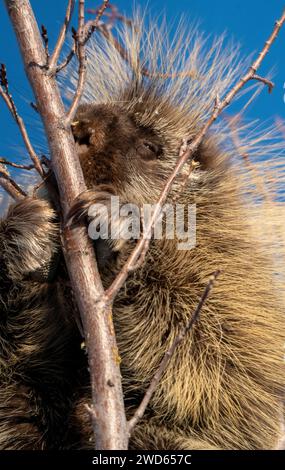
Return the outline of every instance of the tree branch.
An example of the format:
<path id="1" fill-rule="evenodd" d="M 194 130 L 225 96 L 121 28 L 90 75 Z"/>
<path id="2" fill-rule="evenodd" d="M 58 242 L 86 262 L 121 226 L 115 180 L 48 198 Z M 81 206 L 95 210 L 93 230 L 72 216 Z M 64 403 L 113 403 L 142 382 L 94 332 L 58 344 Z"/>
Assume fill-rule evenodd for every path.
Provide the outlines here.
<path id="1" fill-rule="evenodd" d="M 85 26 L 85 33 L 84 44 L 86 44 L 96 29 L 98 28 L 100 20 L 109 4 L 109 0 L 104 0 L 101 6 L 96 12 L 96 18 L 93 20 L 87 22 Z"/>
<path id="2" fill-rule="evenodd" d="M 111 29 L 113 27 L 116 20 L 118 20 L 126 25 L 130 27 L 132 24 L 132 20 L 126 17 L 122 14 L 119 11 L 117 6 L 113 4 L 108 3 L 107 8 L 110 9 L 110 12 L 106 11 L 104 12 L 104 16 L 109 18 L 108 25 Z M 89 8 L 88 10 L 87 8 L 87 13 L 95 15 L 97 15 L 99 10 L 98 8 L 96 9 Z"/>
<path id="3" fill-rule="evenodd" d="M 100 24 L 100 20 L 104 12 L 108 5 L 109 0 L 104 0 L 101 6 L 97 11 L 95 20 L 88 21 L 84 26 L 84 46 L 88 41 L 93 33 Z M 74 39 L 73 45 L 70 51 L 64 60 L 50 71 L 51 75 L 56 74 L 66 67 L 70 62 L 76 53 L 78 47 L 77 40 L 77 35 L 76 31 L 73 31 L 73 41 Z"/>
<path id="4" fill-rule="evenodd" d="M 52 55 L 49 62 L 50 72 L 52 73 L 57 67 L 58 60 L 65 40 L 67 31 L 73 14 L 75 0 L 68 0 L 68 3 L 65 16 L 64 22 L 61 29 Z"/>
<path id="5" fill-rule="evenodd" d="M 92 34 L 98 26 L 99 21 L 108 5 L 109 0 L 104 0 L 98 12 L 97 16 L 86 33 L 85 16 L 84 10 L 85 6 L 85 0 L 79 0 L 79 9 L 78 30 L 75 39 L 78 58 L 79 65 L 78 72 L 78 81 L 76 91 L 72 102 L 69 110 L 66 117 L 66 125 L 69 126 L 74 118 L 84 90 L 84 86 L 86 75 L 86 61 L 85 46 L 87 42 L 90 38 Z"/>
<path id="6" fill-rule="evenodd" d="M 74 229 L 62 228 L 62 243 L 68 271 L 79 309 L 84 329 L 89 363 L 93 405 L 96 411 L 96 417 L 93 416 L 93 425 L 96 449 L 127 449 L 127 432 L 117 347 L 112 320 L 111 308 L 106 303 L 104 292 L 96 264 L 92 242 L 88 237 L 86 227 L 79 226 Z M 86 189 L 83 176 L 71 130 L 61 125 L 65 118 L 64 106 L 54 77 L 49 76 L 43 68 L 37 65 L 45 62 L 45 53 L 35 18 L 29 0 L 5 0 L 6 5 L 18 40 L 28 77 L 36 97 L 38 109 L 44 124 L 51 153 L 53 170 L 58 184 L 63 215 L 66 215 L 76 197 Z M 83 2 L 80 2 L 81 12 Z"/>
<path id="7" fill-rule="evenodd" d="M 18 200 L 23 198 L 27 196 L 27 195 L 17 184 L 11 177 L 8 172 L 7 169 L 0 164 L 0 185 L 13 199 Z"/>
<path id="8" fill-rule="evenodd" d="M 256 74 L 254 74 L 251 79 L 254 80 L 259 81 L 265 85 L 267 85 L 269 93 L 271 93 L 274 87 L 274 83 L 270 80 L 264 77 L 262 77 Z"/>
<path id="9" fill-rule="evenodd" d="M 72 48 L 65 59 L 57 66 L 55 71 L 54 74 L 56 74 L 66 67 L 70 62 L 74 56 L 75 54 L 76 46 L 75 41 L 74 39 L 74 43 Z"/>
<path id="10" fill-rule="evenodd" d="M 150 383 L 142 400 L 139 406 L 135 412 L 133 416 L 128 422 L 128 431 L 130 435 L 134 428 L 134 427 L 143 416 L 146 409 L 171 359 L 172 358 L 177 347 L 183 340 L 194 324 L 198 319 L 204 304 L 209 296 L 212 289 L 214 285 L 215 281 L 220 274 L 220 270 L 216 270 L 210 278 L 208 284 L 207 284 L 196 308 L 188 322 L 185 326 L 183 326 L 170 347 L 165 353 L 161 362 L 153 378 Z"/>
<path id="11" fill-rule="evenodd" d="M 35 168 L 34 165 L 25 165 L 19 164 L 12 162 L 11 162 L 6 159 L 2 157 L 0 157 L 0 164 L 5 165 L 7 165 L 16 168 L 30 171 L 31 170 Z"/>
<path id="12" fill-rule="evenodd" d="M 79 103 L 83 93 L 84 85 L 86 74 L 86 66 L 85 43 L 84 41 L 85 37 L 85 16 L 84 12 L 85 4 L 85 0 L 79 0 L 79 11 L 78 26 L 78 30 L 76 34 L 76 40 L 78 60 L 79 64 L 78 71 L 78 79 L 76 91 L 72 102 L 69 110 L 66 116 L 66 126 L 69 126 L 71 123 L 77 110 Z"/>
<path id="13" fill-rule="evenodd" d="M 7 76 L 6 72 L 6 68 L 4 64 L 1 64 L 1 78 L 0 95 L 3 99 L 17 124 L 21 133 L 23 140 L 32 161 L 33 161 L 35 168 L 42 177 L 45 176 L 39 159 L 30 141 L 23 119 L 19 115 L 11 94 L 10 95 L 8 84 Z"/>

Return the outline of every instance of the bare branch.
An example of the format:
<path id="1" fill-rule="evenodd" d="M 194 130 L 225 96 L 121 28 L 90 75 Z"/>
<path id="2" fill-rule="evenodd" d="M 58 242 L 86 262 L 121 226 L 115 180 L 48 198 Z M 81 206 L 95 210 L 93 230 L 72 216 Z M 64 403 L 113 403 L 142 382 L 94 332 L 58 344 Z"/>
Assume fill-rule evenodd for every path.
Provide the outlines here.
<path id="1" fill-rule="evenodd" d="M 86 31 L 84 8 L 85 8 L 85 0 L 79 0 L 79 11 L 78 30 L 75 39 L 79 65 L 78 72 L 78 81 L 76 91 L 72 102 L 69 110 L 66 117 L 66 126 L 70 125 L 74 117 L 78 107 L 81 98 L 83 93 L 84 85 L 86 74 L 86 61 L 85 46 L 87 42 L 90 38 L 92 34 L 98 26 L 99 21 L 108 5 L 109 0 L 104 0 L 101 6 L 98 11 L 97 17 L 95 19 L 92 23 L 87 32 Z M 73 54 L 70 53 L 72 59 Z"/>
<path id="2" fill-rule="evenodd" d="M 274 83 L 270 80 L 266 78 L 260 76 L 256 74 L 255 73 L 252 77 L 253 80 L 259 81 L 268 86 L 268 90 L 270 94 L 271 93 L 274 87 Z"/>
<path id="3" fill-rule="evenodd" d="M 183 326 L 170 347 L 165 353 L 161 362 L 153 378 L 150 383 L 142 400 L 139 406 L 135 412 L 133 416 L 128 422 L 128 430 L 130 434 L 138 422 L 143 416 L 146 409 L 169 363 L 178 345 L 182 342 L 186 335 L 191 329 L 195 322 L 197 322 L 204 304 L 209 296 L 212 289 L 217 278 L 220 274 L 219 269 L 212 274 L 195 310 L 192 315 L 187 324 Z"/>
<path id="4" fill-rule="evenodd" d="M 31 170 L 35 168 L 34 165 L 24 165 L 15 163 L 8 160 L 2 157 L 0 157 L 0 164 L 7 165 L 16 168 L 26 170 Z"/>
<path id="5" fill-rule="evenodd" d="M 144 218 L 144 214 L 142 210 L 141 212 L 141 217 L 142 233 L 142 237 L 145 239 L 145 243 L 143 248 L 138 259 L 134 265 L 132 267 L 132 271 L 134 271 L 138 269 L 144 264 L 145 258 L 149 247 L 150 241 L 151 240 L 146 238 L 145 230 L 146 228 Z"/>
<path id="6" fill-rule="evenodd" d="M 2 176 L 0 171 L 0 185 L 14 200 L 18 200 L 26 196 L 26 194 L 22 191 L 20 191 L 18 186 L 15 187 L 15 182 L 9 178 L 6 178 Z"/>
<path id="7" fill-rule="evenodd" d="M 57 65 L 60 54 L 65 40 L 67 31 L 71 20 L 74 8 L 75 0 L 68 0 L 68 3 L 65 16 L 64 22 L 63 24 L 56 43 L 54 50 L 49 62 L 50 72 L 52 72 L 55 68 L 57 71 Z"/>
<path id="8" fill-rule="evenodd" d="M 96 12 L 96 18 L 93 20 L 87 22 L 85 26 L 85 33 L 84 44 L 86 44 L 94 32 L 98 27 L 101 19 L 105 11 L 109 4 L 109 0 L 104 0 L 101 6 Z"/>
<path id="9" fill-rule="evenodd" d="M 1 64 L 0 89 L 0 95 L 3 99 L 17 124 L 21 133 L 23 140 L 32 161 L 33 161 L 35 168 L 42 177 L 44 175 L 43 170 L 38 157 L 31 143 L 23 120 L 19 114 L 18 115 L 17 109 L 13 100 L 12 96 L 9 91 L 6 69 L 5 64 Z"/>
<path id="10" fill-rule="evenodd" d="M 72 230 L 62 227 L 61 235 L 64 254 L 69 275 L 83 324 L 89 363 L 93 405 L 97 415 L 92 417 L 96 449 L 122 450 L 127 448 L 127 438 L 126 421 L 116 340 L 112 320 L 112 312 L 106 301 L 95 258 L 92 243 L 87 234 L 86 227 L 78 226 Z M 61 125 L 65 115 L 65 111 L 55 78 L 48 75 L 44 69 L 35 65 L 44 63 L 45 53 L 36 21 L 29 0 L 5 0 L 9 15 L 17 37 L 28 77 L 35 95 L 39 112 L 42 118 L 51 152 L 52 166 L 58 185 L 63 216 L 65 217 L 77 196 L 87 189 L 86 188 L 71 129 Z M 80 2 L 81 11 L 84 3 Z M 82 25 L 82 17 L 79 24 Z"/>
<path id="11" fill-rule="evenodd" d="M 179 182 L 179 189 L 176 194 L 172 197 L 172 201 L 175 202 L 178 200 L 186 185 L 189 180 L 190 177 L 193 170 L 199 167 L 199 162 L 195 161 L 193 160 L 195 159 L 191 159 L 188 168 L 188 170 L 187 171 L 184 165 L 182 172 L 180 173 L 183 173 L 182 176 L 181 180 Z M 186 170 L 184 173 L 184 169 Z"/>
<path id="12" fill-rule="evenodd" d="M 72 102 L 69 110 L 66 117 L 66 126 L 70 125 L 73 119 L 83 93 L 84 85 L 86 74 L 86 65 L 85 44 L 84 40 L 85 34 L 85 30 L 84 26 L 85 22 L 84 10 L 85 4 L 85 0 L 79 0 L 79 9 L 78 30 L 76 36 L 76 40 L 78 59 L 79 64 L 78 73 L 78 81 L 76 91 Z"/>
<path id="13" fill-rule="evenodd" d="M 17 200 L 22 199 L 22 198 L 27 196 L 27 195 L 17 184 L 11 177 L 8 172 L 7 169 L 0 164 L 0 185 L 13 199 Z"/>
<path id="14" fill-rule="evenodd" d="M 100 19 L 104 13 L 104 11 L 107 6 L 109 0 L 105 0 L 101 7 L 96 11 L 97 16 L 95 20 L 91 20 L 85 23 L 84 27 L 85 31 L 85 35 L 84 44 L 85 46 L 88 41 L 97 27 L 99 28 L 100 24 Z M 65 59 L 58 65 L 49 72 L 52 74 L 56 74 L 66 67 L 70 62 L 76 53 L 77 49 L 77 34 L 74 29 L 72 37 L 74 41 L 71 49 Z"/>
<path id="15" fill-rule="evenodd" d="M 116 20 L 118 20 L 128 26 L 132 26 L 132 20 L 127 18 L 122 14 L 119 11 L 117 6 L 109 3 L 107 7 L 110 11 L 111 12 L 106 11 L 104 12 L 104 16 L 108 18 L 109 18 L 108 25 L 107 23 L 108 28 L 112 28 L 113 27 Z M 99 10 L 98 8 L 96 9 L 87 9 L 87 13 L 97 15 Z"/>
<path id="16" fill-rule="evenodd" d="M 256 75 L 256 73 L 262 62 L 269 50 L 272 45 L 278 34 L 280 29 L 285 21 L 285 10 L 284 10 L 279 20 L 276 21 L 273 30 L 271 34 L 257 58 L 250 67 L 248 71 L 239 81 L 232 89 L 223 100 L 221 104 L 221 109 L 219 110 L 219 114 L 232 100 L 233 98 L 244 85 L 250 80 L 255 79 L 264 83 L 268 85 L 268 80 L 260 76 Z"/>
<path id="17" fill-rule="evenodd" d="M 76 49 L 76 45 L 75 40 L 72 48 L 65 59 L 57 66 L 55 71 L 54 74 L 56 74 L 66 67 L 70 62 L 74 56 L 75 54 Z"/>
<path id="18" fill-rule="evenodd" d="M 253 79 L 257 71 L 273 42 L 276 38 L 279 31 L 285 20 L 285 9 L 279 21 L 276 21 L 274 28 L 269 38 L 266 42 L 262 50 L 245 75 L 240 78 L 240 79 L 226 95 L 222 100 L 217 96 L 215 100 L 212 113 L 204 125 L 190 143 L 188 137 L 184 138 L 180 148 L 178 160 L 171 174 L 167 180 L 159 198 L 150 220 L 149 225 L 145 232 L 145 236 L 139 240 L 135 248 L 129 257 L 126 263 L 106 292 L 109 301 L 113 300 L 119 290 L 125 282 L 130 272 L 134 270 L 141 253 L 144 249 L 145 245 L 145 239 L 150 237 L 155 222 L 160 213 L 162 207 L 165 202 L 175 180 L 178 175 L 187 161 L 193 154 L 201 143 L 208 130 L 222 112 L 231 102 L 236 95 L 245 85 L 249 81 Z"/>

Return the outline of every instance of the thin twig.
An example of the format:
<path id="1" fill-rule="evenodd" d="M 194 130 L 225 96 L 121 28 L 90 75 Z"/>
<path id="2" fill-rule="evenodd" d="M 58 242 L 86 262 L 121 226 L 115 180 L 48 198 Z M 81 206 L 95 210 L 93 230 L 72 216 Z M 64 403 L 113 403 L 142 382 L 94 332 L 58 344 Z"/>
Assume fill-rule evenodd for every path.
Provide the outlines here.
<path id="1" fill-rule="evenodd" d="M 181 145 L 177 162 L 171 174 L 165 184 L 154 210 L 145 234 L 147 239 L 151 235 L 155 221 L 159 215 L 162 207 L 166 200 L 176 178 L 189 158 L 193 155 L 196 150 L 201 143 L 208 130 L 222 112 L 231 102 L 236 95 L 250 80 L 254 79 L 256 72 L 277 36 L 279 31 L 285 20 L 285 9 L 280 19 L 276 22 L 271 34 L 257 58 L 250 67 L 247 73 L 239 79 L 239 80 L 226 95 L 221 101 L 217 95 L 216 97 L 212 113 L 209 118 L 193 140 L 189 143 L 187 138 L 183 139 L 182 145 Z M 136 265 L 141 253 L 144 249 L 145 243 L 145 238 L 141 238 L 132 252 L 127 261 L 111 285 L 106 292 L 108 300 L 112 302 L 117 293 L 126 281 L 129 273 L 133 271 L 135 265 Z"/>
<path id="2" fill-rule="evenodd" d="M 188 182 L 192 173 L 192 171 L 200 167 L 200 163 L 194 160 L 194 157 L 190 162 L 188 166 L 188 170 L 184 171 L 181 179 L 179 182 L 179 186 L 178 190 L 174 196 L 172 197 L 172 201 L 173 203 L 177 201 L 182 193 Z"/>
<path id="3" fill-rule="evenodd" d="M 90 20 L 86 22 L 84 26 L 85 33 L 84 46 L 88 42 L 96 28 L 100 28 L 100 19 L 103 15 L 106 8 L 107 8 L 108 4 L 107 0 L 99 7 L 96 11 L 99 16 L 94 19 L 96 20 Z M 65 68 L 70 62 L 75 55 L 77 51 L 78 47 L 77 40 L 77 32 L 73 29 L 73 44 L 71 49 L 65 59 L 49 72 L 53 75 L 55 75 Z"/>
<path id="4" fill-rule="evenodd" d="M 11 177 L 7 169 L 0 164 L 0 185 L 13 199 L 18 200 L 23 198 L 27 196 L 27 195 L 17 184 Z"/>
<path id="5" fill-rule="evenodd" d="M 124 16 L 123 14 L 119 13 L 118 7 L 116 5 L 112 4 L 109 3 L 107 8 L 111 10 L 110 12 L 106 11 L 104 12 L 104 16 L 108 18 L 109 18 L 108 26 L 112 28 L 113 27 L 116 20 L 118 20 L 128 26 L 132 26 L 133 21 Z M 87 13 L 97 15 L 97 14 L 99 10 L 98 8 L 96 9 L 87 9 Z"/>
<path id="6" fill-rule="evenodd" d="M 66 67 L 70 62 L 74 56 L 76 51 L 76 47 L 75 40 L 72 48 L 65 59 L 57 66 L 55 71 L 54 73 L 56 74 Z"/>
<path id="7" fill-rule="evenodd" d="M 73 44 L 71 49 L 70 51 L 64 60 L 57 66 L 55 71 L 52 75 L 54 76 L 55 75 L 68 65 L 72 59 L 75 55 L 77 51 L 77 32 L 73 27 L 71 28 L 72 34 Z"/>
<path id="8" fill-rule="evenodd" d="M 142 238 L 146 239 L 145 240 L 145 243 L 143 248 L 137 261 L 136 264 L 133 265 L 132 270 L 135 271 L 139 269 L 144 263 L 145 259 L 149 246 L 150 242 L 150 238 L 148 239 L 146 238 L 145 233 L 145 223 L 144 214 L 142 210 L 141 213 L 141 218 L 142 234 Z"/>
<path id="9" fill-rule="evenodd" d="M 17 124 L 21 133 L 23 140 L 32 161 L 33 161 L 35 168 L 43 178 L 44 173 L 38 157 L 31 143 L 23 120 L 20 115 L 19 115 L 12 96 L 9 91 L 6 69 L 5 64 L 1 64 L 0 89 L 0 95 L 3 99 Z"/>
<path id="10" fill-rule="evenodd" d="M 1 171 L 0 173 L 0 186 L 16 201 L 25 197 L 26 197 L 26 194 L 21 190 L 20 192 L 18 186 L 15 187 L 15 183 L 12 179 L 12 181 L 8 178 L 1 176 Z"/>
<path id="11" fill-rule="evenodd" d="M 79 0 L 79 11 L 78 30 L 75 39 L 79 65 L 78 72 L 78 79 L 76 91 L 72 102 L 69 110 L 66 116 L 66 126 L 70 125 L 74 117 L 84 90 L 84 86 L 86 75 L 86 59 L 85 46 L 87 42 L 97 27 L 98 27 L 99 21 L 108 5 L 109 0 L 104 0 L 101 6 L 98 11 L 97 17 L 95 19 L 87 32 L 86 31 L 84 8 L 85 8 L 85 0 Z"/>
<path id="12" fill-rule="evenodd" d="M 95 19 L 87 22 L 85 26 L 85 32 L 84 45 L 86 44 L 94 32 L 98 27 L 101 19 L 109 3 L 109 0 L 104 0 L 102 4 L 98 10 L 97 10 Z"/>
<path id="13" fill-rule="evenodd" d="M 215 281 L 220 274 L 219 269 L 213 273 L 208 282 L 200 299 L 196 308 L 188 322 L 185 326 L 183 326 L 178 334 L 175 338 L 169 349 L 166 351 L 160 364 L 148 387 L 144 396 L 139 406 L 135 412 L 133 416 L 128 422 L 128 431 L 130 435 L 135 426 L 138 422 L 143 416 L 146 409 L 169 363 L 178 345 L 182 342 L 186 335 L 191 329 L 195 322 L 197 322 L 204 304 L 209 296 L 212 289 L 214 285 Z"/>
<path id="14" fill-rule="evenodd" d="M 76 36 L 77 50 L 79 66 L 78 69 L 78 79 L 76 91 L 72 102 L 69 110 L 66 116 L 66 126 L 69 126 L 73 119 L 78 107 L 81 98 L 84 90 L 84 86 L 86 74 L 86 65 L 85 42 L 84 43 L 85 31 L 84 27 L 85 21 L 84 9 L 85 7 L 85 0 L 79 0 L 79 7 L 78 30 Z"/>
<path id="15" fill-rule="evenodd" d="M 263 83 L 263 84 L 268 86 L 268 90 L 270 94 L 271 93 L 274 87 L 274 83 L 270 80 L 264 77 L 262 77 L 256 74 L 255 73 L 252 77 L 253 80 L 259 81 Z"/>
<path id="16" fill-rule="evenodd" d="M 0 164 L 7 165 L 16 168 L 26 170 L 31 170 L 35 168 L 33 164 L 29 165 L 25 165 L 19 164 L 12 162 L 11 162 L 6 159 L 2 157 L 0 157 Z"/>
<path id="17" fill-rule="evenodd" d="M 57 66 L 58 60 L 65 40 L 67 31 L 71 20 L 74 8 L 75 0 L 68 0 L 68 3 L 65 16 L 64 22 L 60 31 L 54 50 L 49 62 L 50 73 L 53 73 L 53 71 L 58 69 Z"/>

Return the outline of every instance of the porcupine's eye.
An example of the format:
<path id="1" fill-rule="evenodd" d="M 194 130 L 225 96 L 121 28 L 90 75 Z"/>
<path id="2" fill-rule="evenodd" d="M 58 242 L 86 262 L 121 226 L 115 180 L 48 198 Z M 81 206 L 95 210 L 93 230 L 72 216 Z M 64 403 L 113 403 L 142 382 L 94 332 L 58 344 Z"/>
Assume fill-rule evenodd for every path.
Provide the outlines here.
<path id="1" fill-rule="evenodd" d="M 145 160 L 152 160 L 157 158 L 162 154 L 162 150 L 161 146 L 149 141 L 144 141 L 142 142 L 141 142 L 137 149 L 140 156 Z"/>
<path id="2" fill-rule="evenodd" d="M 71 124 L 72 131 L 74 138 L 75 142 L 79 145 L 85 145 L 89 146 L 90 142 L 91 133 L 89 125 L 89 121 L 87 122 L 81 121 L 83 122 L 77 121 L 76 121 Z"/>
<path id="3" fill-rule="evenodd" d="M 90 143 L 90 134 L 85 134 L 87 135 L 84 135 L 80 137 L 78 137 L 74 136 L 75 142 L 76 142 L 80 145 L 89 145 Z"/>

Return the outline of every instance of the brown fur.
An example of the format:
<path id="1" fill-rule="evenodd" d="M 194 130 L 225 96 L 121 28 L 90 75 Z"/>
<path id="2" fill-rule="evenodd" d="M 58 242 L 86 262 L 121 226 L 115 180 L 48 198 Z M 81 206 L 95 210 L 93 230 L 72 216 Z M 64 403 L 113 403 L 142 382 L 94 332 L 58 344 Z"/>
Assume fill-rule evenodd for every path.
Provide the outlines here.
<path id="1" fill-rule="evenodd" d="M 144 265 L 130 276 L 114 302 L 114 319 L 120 354 L 126 408 L 129 417 L 140 401 L 163 355 L 183 323 L 188 321 L 212 272 L 221 268 L 222 273 L 197 322 L 175 352 L 142 420 L 135 429 L 130 442 L 130 449 L 274 449 L 281 437 L 284 390 L 284 302 L 280 287 L 281 276 L 275 276 L 274 249 L 281 250 L 281 242 L 271 248 L 271 237 L 264 241 L 252 221 L 258 223 L 250 186 L 229 150 L 224 151 L 224 131 L 216 131 L 213 136 L 208 136 L 196 152 L 195 160 L 200 163 L 179 195 L 180 174 L 169 196 L 169 202 L 179 194 L 178 202 L 197 205 L 197 242 L 194 250 L 177 251 L 177 240 L 152 240 Z M 86 356 L 76 324 L 77 318 L 63 259 L 59 249 L 59 238 L 56 217 L 48 202 L 32 197 L 12 206 L 0 225 L 0 449 L 85 449 L 94 447 L 90 420 L 84 404 L 90 402 L 89 380 Z M 91 202 L 103 202 L 109 207 L 111 194 L 119 195 L 121 203 L 154 203 L 176 160 L 182 137 L 194 135 L 212 107 L 214 95 L 222 95 L 238 73 L 231 61 L 235 59 L 234 51 L 221 54 L 221 42 L 217 41 L 201 61 L 199 38 L 191 42 L 178 35 L 178 44 L 172 55 L 165 52 L 166 37 L 154 28 L 143 44 L 142 52 L 151 51 L 148 65 L 155 71 L 157 62 L 165 73 L 173 74 L 173 80 L 145 79 L 139 72 L 141 30 L 136 24 L 131 32 L 122 33 L 134 71 L 130 74 L 125 62 L 109 43 L 87 51 L 91 59 L 84 104 L 79 110 L 72 127 L 88 190 L 76 201 L 72 211 L 73 219 L 85 217 Z M 99 240 L 94 244 L 104 286 L 108 286 L 134 246 L 134 240 Z M 188 59 L 181 52 L 181 45 L 192 44 Z M 186 78 L 176 73 L 181 70 L 193 70 L 194 75 Z"/>

